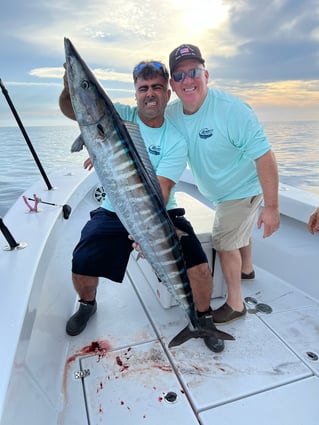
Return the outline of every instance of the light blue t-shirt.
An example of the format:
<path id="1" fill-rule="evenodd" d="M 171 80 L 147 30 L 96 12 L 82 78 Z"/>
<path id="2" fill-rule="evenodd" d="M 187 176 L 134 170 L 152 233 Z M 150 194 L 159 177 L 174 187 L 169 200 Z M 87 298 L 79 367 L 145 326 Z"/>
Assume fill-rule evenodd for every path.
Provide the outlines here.
<path id="1" fill-rule="evenodd" d="M 181 101 L 177 100 L 169 104 L 166 109 L 166 115 L 182 133 L 185 137 L 188 145 L 188 161 L 198 187 L 202 194 L 212 202 L 217 203 L 224 201 L 244 198 L 262 193 L 262 189 L 258 177 L 255 160 L 267 152 L 271 147 L 257 118 L 250 106 L 231 95 L 219 90 L 209 88 L 205 101 L 199 110 L 191 115 L 184 114 Z"/>
<path id="2" fill-rule="evenodd" d="M 137 107 L 132 107 L 118 103 L 113 104 L 123 120 L 135 122 L 139 125 L 141 134 L 143 138 L 146 148 L 155 171 L 156 175 L 167 178 L 177 183 L 186 166 L 187 160 L 187 146 L 184 136 L 166 119 L 160 128 L 153 128 L 145 125 L 140 119 L 137 112 Z M 174 187 L 170 194 L 169 200 L 166 206 L 167 210 L 173 209 L 177 207 Z M 115 211 L 107 195 L 101 206 L 107 210 Z"/>

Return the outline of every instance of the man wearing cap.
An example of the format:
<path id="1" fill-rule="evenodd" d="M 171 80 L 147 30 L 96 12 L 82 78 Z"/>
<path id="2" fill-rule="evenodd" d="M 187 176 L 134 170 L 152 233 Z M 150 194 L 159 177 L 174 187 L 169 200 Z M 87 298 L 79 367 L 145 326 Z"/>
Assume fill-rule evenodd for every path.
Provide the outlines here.
<path id="1" fill-rule="evenodd" d="M 139 125 L 142 136 L 159 181 L 168 212 L 174 224 L 185 236 L 181 237 L 181 244 L 196 309 L 194 316 L 197 327 L 203 330 L 215 330 L 210 303 L 212 288 L 212 279 L 206 255 L 191 225 L 184 216 L 185 211 L 177 207 L 173 188 L 185 169 L 187 157 L 187 146 L 184 138 L 168 120 L 164 119 L 164 112 L 171 93 L 169 86 L 169 74 L 164 64 L 156 61 L 142 61 L 133 69 L 133 77 L 137 107 L 115 104 L 116 108 L 123 119 L 135 122 Z M 132 248 L 132 243 L 128 238 L 128 233 L 118 218 L 107 195 L 101 207 L 91 212 L 91 218 L 82 230 L 80 241 L 74 249 L 72 263 L 72 276 L 73 284 L 79 296 L 79 309 L 67 320 L 66 331 L 71 337 L 80 334 L 85 328 L 89 320 L 95 313 L 97 309 L 96 295 L 98 284 L 98 277 L 104 277 L 117 282 L 122 282 Z M 66 74 L 64 80 L 64 88 L 59 99 L 60 110 L 69 118 L 75 119 L 68 88 Z M 213 336 L 206 336 L 203 341 L 212 352 L 221 352 L 224 348 L 224 341 Z M 92 167 L 90 161 L 85 161 L 86 167 Z"/>
<path id="2" fill-rule="evenodd" d="M 224 324 L 245 316 L 246 309 L 242 299 L 240 282 L 244 279 L 251 280 L 255 279 L 251 251 L 251 234 L 258 210 L 263 200 L 264 204 L 257 221 L 258 228 L 264 227 L 263 238 L 268 237 L 279 228 L 280 220 L 278 205 L 278 174 L 276 161 L 270 145 L 256 116 L 250 106 L 229 94 L 208 86 L 209 74 L 199 48 L 190 44 L 183 44 L 172 51 L 169 57 L 169 64 L 171 76 L 170 84 L 179 99 L 168 105 L 166 114 L 184 135 L 188 145 L 188 161 L 196 183 L 202 194 L 216 205 L 216 214 L 213 229 L 213 245 L 219 255 L 228 290 L 227 300 L 221 307 L 212 312 L 215 324 Z"/>

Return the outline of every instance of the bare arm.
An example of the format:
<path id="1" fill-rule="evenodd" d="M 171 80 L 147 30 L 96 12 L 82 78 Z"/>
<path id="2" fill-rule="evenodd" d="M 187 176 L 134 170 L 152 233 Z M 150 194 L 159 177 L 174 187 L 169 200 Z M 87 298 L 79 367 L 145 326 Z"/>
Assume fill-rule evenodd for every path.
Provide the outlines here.
<path id="1" fill-rule="evenodd" d="M 310 216 L 309 219 L 307 226 L 310 233 L 313 234 L 319 232 L 319 207 L 317 207 Z"/>
<path id="2" fill-rule="evenodd" d="M 159 181 L 160 185 L 164 200 L 165 205 L 167 205 L 169 198 L 170 193 L 172 188 L 174 187 L 175 183 L 171 180 L 167 178 L 161 176 L 157 176 Z"/>
<path id="3" fill-rule="evenodd" d="M 264 232 L 263 237 L 265 238 L 269 236 L 279 228 L 280 224 L 280 219 L 278 197 L 278 191 L 279 181 L 277 165 L 275 157 L 271 150 L 256 160 L 256 163 L 258 175 L 263 191 L 264 201 L 264 207 L 258 219 L 258 228 L 261 228 L 262 224 L 264 225 Z"/>
<path id="4" fill-rule="evenodd" d="M 66 72 L 65 71 L 63 78 L 64 84 L 64 88 L 61 93 L 59 99 L 59 106 L 63 114 L 69 118 L 73 120 L 76 120 L 71 101 L 68 84 Z"/>

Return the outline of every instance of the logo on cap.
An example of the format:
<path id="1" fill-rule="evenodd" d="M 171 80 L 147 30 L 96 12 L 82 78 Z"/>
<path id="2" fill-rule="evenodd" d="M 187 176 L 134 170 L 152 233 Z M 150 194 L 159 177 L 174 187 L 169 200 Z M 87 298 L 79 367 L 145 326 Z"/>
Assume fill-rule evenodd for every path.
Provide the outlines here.
<path id="1" fill-rule="evenodd" d="M 186 56 L 190 55 L 192 56 L 196 56 L 196 54 L 195 50 L 188 46 L 184 46 L 177 50 L 175 55 L 176 59 L 179 59 L 180 56 Z"/>
<path id="2" fill-rule="evenodd" d="M 183 47 L 185 48 L 181 48 L 179 52 L 181 53 L 179 54 L 182 54 L 190 52 L 190 49 L 187 47 Z"/>

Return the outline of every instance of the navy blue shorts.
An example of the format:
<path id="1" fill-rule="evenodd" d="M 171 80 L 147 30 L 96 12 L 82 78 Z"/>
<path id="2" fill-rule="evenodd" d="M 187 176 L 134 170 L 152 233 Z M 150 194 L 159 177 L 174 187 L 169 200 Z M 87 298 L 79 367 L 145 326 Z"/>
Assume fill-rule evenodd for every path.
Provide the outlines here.
<path id="1" fill-rule="evenodd" d="M 132 241 L 128 239 L 128 233 L 115 213 L 100 207 L 90 212 L 91 219 L 88 221 L 82 230 L 80 240 L 73 252 L 72 267 L 72 272 L 76 274 L 99 277 L 104 277 L 117 282 L 122 282 L 123 280 L 130 254 L 132 250 Z M 188 236 L 182 236 L 180 240 L 187 269 L 188 268 L 207 262 L 207 257 L 190 223 L 184 216 L 185 212 L 182 208 L 169 210 L 169 214 L 175 226 L 183 232 L 187 233 Z"/>

